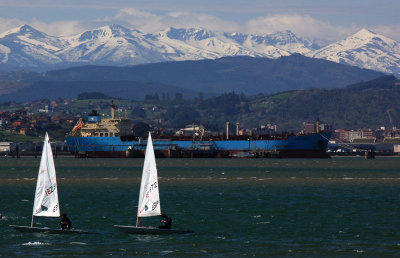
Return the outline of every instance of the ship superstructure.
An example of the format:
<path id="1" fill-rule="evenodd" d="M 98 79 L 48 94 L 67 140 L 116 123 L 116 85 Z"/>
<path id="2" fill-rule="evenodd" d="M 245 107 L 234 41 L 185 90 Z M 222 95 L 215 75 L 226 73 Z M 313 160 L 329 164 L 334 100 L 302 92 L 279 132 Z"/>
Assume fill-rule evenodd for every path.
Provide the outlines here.
<path id="1" fill-rule="evenodd" d="M 115 106 L 111 104 L 111 118 L 100 118 L 100 117 L 96 110 L 93 110 L 91 114 L 88 117 L 88 122 L 84 123 L 81 118 L 79 120 L 69 135 L 75 137 L 114 137 L 127 136 L 132 134 L 131 120 L 127 118 L 115 118 Z"/>

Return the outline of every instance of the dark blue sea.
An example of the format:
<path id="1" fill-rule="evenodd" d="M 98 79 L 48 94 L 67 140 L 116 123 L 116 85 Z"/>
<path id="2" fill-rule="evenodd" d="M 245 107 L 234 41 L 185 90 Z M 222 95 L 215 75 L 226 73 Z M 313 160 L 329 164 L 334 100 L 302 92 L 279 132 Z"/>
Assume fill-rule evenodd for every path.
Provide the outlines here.
<path id="1" fill-rule="evenodd" d="M 56 165 L 61 213 L 67 213 L 74 228 L 87 230 L 93 233 L 86 235 L 52 235 L 36 233 L 20 233 L 13 230 L 9 224 L 30 226 L 36 179 L 40 160 L 33 158 L 0 158 L 0 213 L 4 214 L 0 222 L 0 256 L 97 256 L 159 256 L 182 257 L 188 256 L 213 257 L 264 256 L 273 257 L 346 257 L 353 256 L 376 257 L 400 257 L 400 158 L 378 158 L 370 161 L 362 158 L 301 159 L 157 159 L 161 205 L 162 212 L 173 218 L 173 227 L 194 230 L 194 234 L 185 235 L 145 236 L 130 235 L 118 231 L 113 225 L 135 225 L 143 159 L 79 159 L 58 157 L 55 161 Z M 35 226 L 58 227 L 60 219 L 44 218 L 35 218 Z M 160 218 L 144 218 L 141 224 L 158 226 Z"/>

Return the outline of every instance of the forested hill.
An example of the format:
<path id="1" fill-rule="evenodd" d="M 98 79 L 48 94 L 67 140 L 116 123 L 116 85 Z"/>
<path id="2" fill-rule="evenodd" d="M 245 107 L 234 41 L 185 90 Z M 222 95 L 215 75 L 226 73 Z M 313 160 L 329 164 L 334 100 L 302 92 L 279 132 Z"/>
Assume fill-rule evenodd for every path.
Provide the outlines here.
<path id="1" fill-rule="evenodd" d="M 313 89 L 284 92 L 268 96 L 259 96 L 252 98 L 247 98 L 243 95 L 228 93 L 215 97 L 203 100 L 199 99 L 189 101 L 175 102 L 148 99 L 147 103 L 160 107 L 156 113 L 131 114 L 133 119 L 145 121 L 149 121 L 159 118 L 167 125 L 173 127 L 178 127 L 195 122 L 203 124 L 208 128 L 217 129 L 223 129 L 226 121 L 233 123 L 239 122 L 243 127 L 250 128 L 268 123 L 277 124 L 280 130 L 299 131 L 303 122 L 319 120 L 332 125 L 336 128 L 352 129 L 361 128 L 377 128 L 381 126 L 395 126 L 400 127 L 400 83 L 394 76 L 385 76 L 375 80 L 348 86 L 343 89 L 328 90 L 324 89 Z M 138 108 L 144 104 L 138 104 Z"/>
<path id="2" fill-rule="evenodd" d="M 386 76 L 375 80 L 348 86 L 344 89 L 335 89 L 331 90 L 317 89 L 312 89 L 301 91 L 296 91 L 281 93 L 271 96 L 254 100 L 250 106 L 259 108 L 259 112 L 264 113 L 259 118 L 264 117 L 278 124 L 284 128 L 291 128 L 305 121 L 314 121 L 319 118 L 320 120 L 333 125 L 337 128 L 353 129 L 360 128 L 377 128 L 380 126 L 395 127 L 400 127 L 400 83 L 394 76 Z"/>

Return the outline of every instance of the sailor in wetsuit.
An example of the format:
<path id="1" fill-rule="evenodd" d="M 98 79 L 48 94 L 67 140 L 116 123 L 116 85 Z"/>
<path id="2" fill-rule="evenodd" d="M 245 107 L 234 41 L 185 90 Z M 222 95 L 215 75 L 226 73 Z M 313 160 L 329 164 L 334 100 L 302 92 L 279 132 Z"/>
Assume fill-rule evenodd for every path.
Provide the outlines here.
<path id="1" fill-rule="evenodd" d="M 163 225 L 158 227 L 161 229 L 169 229 L 171 228 L 172 220 L 172 219 L 165 214 L 163 214 L 161 215 L 163 219 L 160 221 L 166 224 Z"/>
<path id="2" fill-rule="evenodd" d="M 70 230 L 71 228 L 71 223 L 70 219 L 66 216 L 68 215 L 64 213 L 63 215 L 62 213 L 62 218 L 60 222 L 61 228 L 61 229 L 65 230 L 64 229 Z"/>

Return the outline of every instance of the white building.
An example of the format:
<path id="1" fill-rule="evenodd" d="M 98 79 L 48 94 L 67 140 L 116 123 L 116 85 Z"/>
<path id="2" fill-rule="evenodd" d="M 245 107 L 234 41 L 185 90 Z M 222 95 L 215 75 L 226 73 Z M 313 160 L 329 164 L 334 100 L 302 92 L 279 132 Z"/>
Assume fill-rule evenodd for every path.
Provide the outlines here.
<path id="1" fill-rule="evenodd" d="M 10 150 L 12 142 L 0 142 L 0 153 L 6 153 L 10 152 Z"/>

